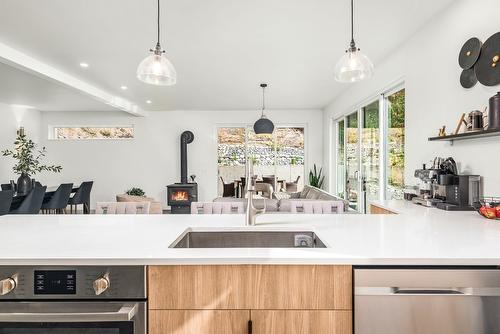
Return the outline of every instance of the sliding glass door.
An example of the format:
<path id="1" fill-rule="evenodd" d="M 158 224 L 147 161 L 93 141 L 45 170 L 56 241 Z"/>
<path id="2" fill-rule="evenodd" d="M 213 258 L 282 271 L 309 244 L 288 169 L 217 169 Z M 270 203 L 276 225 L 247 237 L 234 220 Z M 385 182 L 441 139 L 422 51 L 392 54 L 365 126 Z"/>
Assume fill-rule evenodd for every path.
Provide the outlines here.
<path id="1" fill-rule="evenodd" d="M 346 139 L 346 184 L 345 197 L 349 202 L 350 207 L 355 210 L 359 210 L 361 189 L 360 188 L 360 175 L 359 142 L 359 135 L 358 112 L 354 112 L 346 117 L 346 127 L 345 131 Z"/>
<path id="2" fill-rule="evenodd" d="M 377 200 L 394 199 L 403 199 L 405 153 L 404 149 L 405 127 L 405 89 L 400 87 L 385 93 L 351 113 L 340 119 L 335 123 L 336 127 L 336 191 L 337 195 L 348 200 L 350 208 L 362 213 L 366 212 L 370 202 Z"/>

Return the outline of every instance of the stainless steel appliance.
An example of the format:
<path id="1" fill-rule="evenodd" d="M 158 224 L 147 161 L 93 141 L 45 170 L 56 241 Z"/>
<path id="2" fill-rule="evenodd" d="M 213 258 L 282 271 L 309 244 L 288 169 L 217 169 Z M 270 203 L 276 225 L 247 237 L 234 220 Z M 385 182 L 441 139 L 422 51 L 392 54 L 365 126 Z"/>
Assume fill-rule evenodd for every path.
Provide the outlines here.
<path id="1" fill-rule="evenodd" d="M 56 267 L 42 266 L 0 266 L 0 334 L 146 334 L 146 282 L 144 266 L 60 266 Z"/>
<path id="2" fill-rule="evenodd" d="M 419 187 L 419 194 L 411 199 L 413 203 L 429 207 L 434 207 L 438 203 L 443 201 L 435 196 L 435 187 L 440 170 L 436 168 L 426 169 L 424 164 L 423 169 L 419 169 L 415 170 L 415 177 L 421 180 Z"/>
<path id="3" fill-rule="evenodd" d="M 441 186 L 445 192 L 444 203 L 439 203 L 435 206 L 439 209 L 450 211 L 473 211 L 480 198 L 480 181 L 481 179 L 479 175 L 453 175 L 452 180 L 454 180 Z"/>
<path id="4" fill-rule="evenodd" d="M 354 302 L 355 334 L 485 334 L 500 333 L 500 270 L 494 267 L 490 268 L 454 269 L 422 269 L 416 268 L 406 269 L 375 269 L 363 268 L 354 270 Z"/>

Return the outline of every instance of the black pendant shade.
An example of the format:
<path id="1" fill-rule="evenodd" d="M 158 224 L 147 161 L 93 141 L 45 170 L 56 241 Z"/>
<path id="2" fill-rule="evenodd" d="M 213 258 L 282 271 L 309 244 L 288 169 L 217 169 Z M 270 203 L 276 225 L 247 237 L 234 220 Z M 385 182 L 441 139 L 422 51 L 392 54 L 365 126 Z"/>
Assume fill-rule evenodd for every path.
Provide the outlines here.
<path id="1" fill-rule="evenodd" d="M 255 122 L 253 127 L 254 129 L 255 134 L 265 134 L 270 135 L 272 134 L 274 130 L 274 126 L 273 122 L 266 117 L 264 113 L 265 107 L 265 89 L 268 85 L 264 83 L 259 86 L 262 88 L 262 96 L 263 100 L 262 107 L 262 111 L 261 118 Z"/>
<path id="2" fill-rule="evenodd" d="M 254 123 L 254 132 L 257 134 L 272 134 L 274 130 L 274 126 L 273 122 L 268 119 L 264 116 L 261 117 L 261 118 Z"/>

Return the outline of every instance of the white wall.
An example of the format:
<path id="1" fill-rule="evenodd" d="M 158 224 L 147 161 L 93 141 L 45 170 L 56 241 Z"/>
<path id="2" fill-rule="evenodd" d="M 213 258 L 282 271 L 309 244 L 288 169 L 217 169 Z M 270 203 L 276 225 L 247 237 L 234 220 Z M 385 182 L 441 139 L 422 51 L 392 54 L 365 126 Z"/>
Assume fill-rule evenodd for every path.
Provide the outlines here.
<path id="1" fill-rule="evenodd" d="M 54 163 L 61 164 L 64 168 L 62 174 L 46 174 L 40 179 L 45 184 L 57 184 L 63 182 L 80 182 L 86 180 L 95 180 L 92 202 L 114 200 L 114 196 L 133 186 L 143 187 L 147 194 L 163 201 L 165 200 L 165 185 L 180 181 L 179 137 L 184 130 L 191 130 L 195 136 L 194 142 L 188 146 L 188 175 L 196 174 L 199 185 L 199 200 L 210 201 L 217 196 L 217 144 L 216 129 L 218 125 L 253 124 L 259 115 L 259 111 L 165 111 L 163 112 L 150 112 L 148 116 L 143 118 L 135 117 L 118 112 L 42 112 L 41 128 L 43 141 L 48 151 L 48 160 Z M 308 168 L 314 163 L 320 164 L 323 160 L 322 131 L 322 112 L 318 110 L 286 110 L 275 111 L 266 112 L 276 125 L 306 125 L 306 162 Z M 135 140 L 68 141 L 47 140 L 49 125 L 131 125 L 135 126 Z"/>
<path id="2" fill-rule="evenodd" d="M 500 173 L 499 174 L 500 155 L 496 154 L 500 141 L 500 137 L 455 142 L 453 146 L 448 143 L 427 141 L 427 137 L 436 136 L 440 126 L 447 125 L 447 132 L 454 131 L 461 113 L 484 108 L 488 103 L 488 99 L 500 90 L 500 86 L 487 88 L 479 84 L 469 90 L 461 88 L 459 81 L 460 70 L 457 59 L 459 51 L 466 40 L 475 36 L 483 41 L 500 30 L 498 15 L 500 11 L 500 0 L 458 0 L 438 15 L 404 44 L 382 62 L 375 64 L 376 68 L 375 76 L 371 80 L 355 84 L 333 101 L 324 111 L 325 141 L 325 164 L 335 167 L 335 157 L 331 155 L 333 151 L 331 121 L 354 109 L 356 104 L 380 92 L 394 83 L 404 79 L 406 90 L 406 162 L 405 179 L 408 184 L 416 183 L 413 174 L 414 170 L 435 156 L 452 157 L 457 161 L 461 172 L 479 174 L 483 176 L 485 185 L 484 192 L 490 195 L 499 195 Z M 330 187 L 334 187 L 334 177 L 330 177 Z M 332 172 L 336 169 L 329 168 Z"/>
<path id="3" fill-rule="evenodd" d="M 0 150 L 8 149 L 12 149 L 16 136 L 16 132 L 19 127 L 24 125 L 26 132 L 33 141 L 38 142 L 40 135 L 40 121 L 41 119 L 40 112 L 36 110 L 10 106 L 6 104 L 0 103 Z M 0 183 L 9 183 L 7 182 L 12 179 L 16 181 L 18 176 L 14 175 L 12 168 L 15 162 L 11 157 L 4 157 L 0 155 Z"/>

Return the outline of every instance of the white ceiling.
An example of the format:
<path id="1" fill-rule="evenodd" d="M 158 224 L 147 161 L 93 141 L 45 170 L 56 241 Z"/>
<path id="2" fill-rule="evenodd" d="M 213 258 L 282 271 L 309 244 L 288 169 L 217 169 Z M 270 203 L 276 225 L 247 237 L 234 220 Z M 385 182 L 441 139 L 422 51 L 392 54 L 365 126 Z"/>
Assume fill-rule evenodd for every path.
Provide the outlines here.
<path id="1" fill-rule="evenodd" d="M 347 86 L 335 82 L 332 74 L 335 63 L 349 43 L 349 0 L 162 0 L 162 44 L 178 72 L 178 84 L 171 87 L 157 87 L 140 83 L 135 76 L 136 67 L 155 43 L 156 0 L 1 0 L 0 5 L 0 41 L 22 52 L 111 93 L 132 101 L 145 110 L 169 110 L 176 109 L 221 110 L 254 109 L 260 105 L 260 82 L 269 82 L 268 106 L 275 109 L 322 108 Z M 363 51 L 371 57 L 375 65 L 453 0 L 356 0 L 356 41 Z M 80 61 L 90 63 L 89 69 L 79 68 Z M 39 92 L 37 85 L 33 85 L 33 95 Z M 127 91 L 120 90 L 121 85 L 129 86 Z M 1 86 L 8 86 L 1 76 Z M 149 99 L 154 102 L 150 105 L 144 102 Z"/>
<path id="2" fill-rule="evenodd" d="M 13 105 L 25 105 L 30 106 L 42 111 L 100 111 L 115 110 L 117 109 L 93 99 L 76 91 L 47 80 L 28 73 L 7 65 L 0 63 L 0 102 Z"/>

